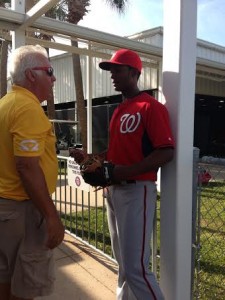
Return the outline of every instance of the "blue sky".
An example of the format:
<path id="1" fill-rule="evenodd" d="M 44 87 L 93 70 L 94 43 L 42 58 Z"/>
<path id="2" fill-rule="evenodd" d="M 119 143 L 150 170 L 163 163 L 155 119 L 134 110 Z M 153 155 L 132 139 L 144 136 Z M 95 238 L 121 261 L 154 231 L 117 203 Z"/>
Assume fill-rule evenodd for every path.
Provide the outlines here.
<path id="1" fill-rule="evenodd" d="M 117 11 L 113 10 L 106 4 L 106 0 L 91 0 L 90 11 L 79 24 L 79 25 L 114 34 L 124 36 L 129 35 L 159 26 L 163 26 L 163 0 L 129 0 L 129 4 L 124 15 L 119 15 Z M 198 9 L 197 14 L 197 38 L 221 45 L 225 47 L 225 33 L 224 29 L 225 25 L 225 0 L 196 0 Z"/>

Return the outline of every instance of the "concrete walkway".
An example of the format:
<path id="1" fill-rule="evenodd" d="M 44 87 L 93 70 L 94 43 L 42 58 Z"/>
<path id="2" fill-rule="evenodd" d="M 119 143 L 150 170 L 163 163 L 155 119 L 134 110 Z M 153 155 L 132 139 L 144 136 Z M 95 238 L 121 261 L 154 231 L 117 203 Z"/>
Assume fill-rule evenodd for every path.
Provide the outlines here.
<path id="1" fill-rule="evenodd" d="M 51 296 L 34 298 L 37 300 L 114 300 L 116 299 L 115 293 L 117 282 L 117 265 L 112 261 L 106 258 L 93 249 L 89 247 L 81 242 L 66 234 L 63 243 L 55 250 L 56 268 L 56 278 L 55 291 Z"/>

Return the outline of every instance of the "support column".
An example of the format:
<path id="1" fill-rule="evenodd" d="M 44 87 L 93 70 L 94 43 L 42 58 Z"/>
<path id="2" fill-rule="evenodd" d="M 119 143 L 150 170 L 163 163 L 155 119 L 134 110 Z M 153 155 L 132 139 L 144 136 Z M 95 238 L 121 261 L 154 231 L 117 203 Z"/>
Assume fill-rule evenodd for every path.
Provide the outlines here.
<path id="1" fill-rule="evenodd" d="M 92 153 L 92 140 L 93 142 L 92 133 L 92 69 L 93 61 L 92 56 L 88 55 L 87 60 L 87 78 L 86 76 L 87 82 L 87 151 L 88 153 Z M 91 46 L 89 43 L 88 48 L 90 50 L 91 50 Z"/>
<path id="2" fill-rule="evenodd" d="M 197 12 L 197 4 L 196 0 L 164 0 L 164 20 L 163 63 L 163 94 L 171 117 L 172 127 L 176 142 L 175 159 L 170 163 L 161 169 L 161 234 L 160 284 L 164 293 L 166 300 L 191 300 L 191 259 L 192 237 L 192 188 L 193 166 L 193 138 L 194 116 L 195 77 L 196 71 L 196 34 Z"/>
<path id="3" fill-rule="evenodd" d="M 160 103 L 164 104 L 166 103 L 164 103 L 165 101 L 165 100 L 163 96 L 162 85 L 162 61 L 160 61 L 158 65 L 157 83 L 158 87 L 157 85 L 158 91 L 158 95 L 157 99 Z"/>
<path id="4" fill-rule="evenodd" d="M 18 29 L 12 32 L 12 50 L 13 50 L 23 45 L 25 45 L 25 30 Z M 15 10 L 16 12 L 25 13 L 25 0 L 11 0 L 11 4 L 12 10 Z"/>

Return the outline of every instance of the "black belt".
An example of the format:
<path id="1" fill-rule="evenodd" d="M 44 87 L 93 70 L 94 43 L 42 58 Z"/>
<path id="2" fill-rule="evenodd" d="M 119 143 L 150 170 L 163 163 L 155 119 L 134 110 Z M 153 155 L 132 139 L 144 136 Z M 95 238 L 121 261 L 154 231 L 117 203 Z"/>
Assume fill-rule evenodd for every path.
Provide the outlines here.
<path id="1" fill-rule="evenodd" d="M 138 182 L 135 180 L 125 180 L 120 182 L 122 183 L 120 184 L 135 184 Z"/>

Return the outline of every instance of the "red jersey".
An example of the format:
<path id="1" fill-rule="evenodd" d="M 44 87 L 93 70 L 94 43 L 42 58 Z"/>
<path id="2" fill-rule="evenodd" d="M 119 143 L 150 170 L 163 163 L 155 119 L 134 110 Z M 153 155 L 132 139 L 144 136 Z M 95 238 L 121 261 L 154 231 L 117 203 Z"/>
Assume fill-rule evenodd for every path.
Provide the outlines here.
<path id="1" fill-rule="evenodd" d="M 142 160 L 157 148 L 174 147 L 174 142 L 170 126 L 169 116 L 166 107 L 148 94 L 143 92 L 131 99 L 127 99 L 117 106 L 110 121 L 110 132 L 109 145 L 107 153 L 107 160 L 115 164 L 124 165 L 130 165 L 138 162 Z M 147 180 L 156 181 L 157 177 L 157 172 L 152 171 L 137 176 L 131 179 L 140 180 Z"/>

